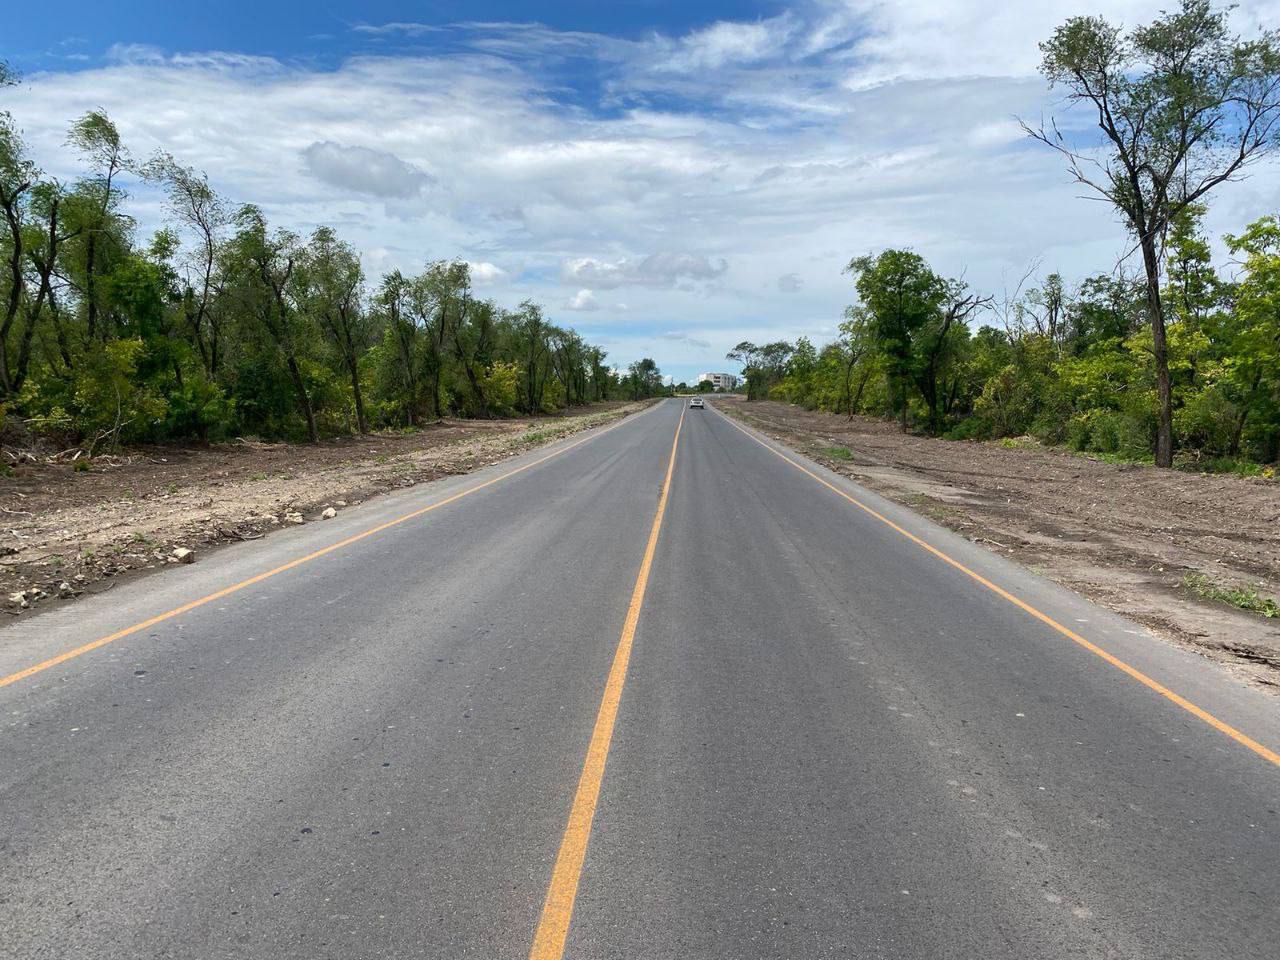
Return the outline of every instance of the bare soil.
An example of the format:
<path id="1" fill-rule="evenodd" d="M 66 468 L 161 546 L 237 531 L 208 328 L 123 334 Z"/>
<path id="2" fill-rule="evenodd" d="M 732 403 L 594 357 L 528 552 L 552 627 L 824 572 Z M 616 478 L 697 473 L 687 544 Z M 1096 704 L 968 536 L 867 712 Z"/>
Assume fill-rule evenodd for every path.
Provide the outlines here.
<path id="1" fill-rule="evenodd" d="M 409 432 L 386 432 L 303 445 L 244 440 L 200 446 L 166 446 L 133 449 L 79 463 L 10 448 L 0 448 L 10 475 L 0 480 L 0 610 L 17 617 L 39 606 L 110 588 L 120 578 L 182 562 L 180 549 L 193 551 L 187 562 L 205 548 L 256 538 L 292 524 L 321 520 L 326 509 L 342 510 L 383 492 L 469 471 L 642 409 L 646 404 L 606 403 L 575 409 L 571 416 L 485 421 L 444 421 Z"/>
<path id="2" fill-rule="evenodd" d="M 895 423 L 809 411 L 777 402 L 718 399 L 719 407 L 821 463 L 993 550 L 1151 629 L 1158 637 L 1193 648 L 1253 682 L 1280 692 L 1280 621 L 1199 596 L 1185 583 L 1187 576 L 1203 575 L 1216 585 L 1254 588 L 1264 597 L 1280 598 L 1280 482 L 1238 476 L 1197 474 L 1138 465 L 1118 465 L 1023 438 L 1012 442 L 958 442 L 901 433 Z"/>

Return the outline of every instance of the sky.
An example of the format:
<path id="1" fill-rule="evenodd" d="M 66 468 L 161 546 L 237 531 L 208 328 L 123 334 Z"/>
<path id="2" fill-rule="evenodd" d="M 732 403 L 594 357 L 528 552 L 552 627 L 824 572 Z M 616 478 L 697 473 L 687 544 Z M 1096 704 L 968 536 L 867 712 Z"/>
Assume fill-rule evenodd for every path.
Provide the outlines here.
<path id="1" fill-rule="evenodd" d="M 621 366 L 648 355 L 677 380 L 733 367 L 723 356 L 739 340 L 832 339 L 854 291 L 843 269 L 852 258 L 892 246 L 913 248 L 939 271 L 1002 298 L 1028 273 L 1059 271 L 1070 281 L 1113 269 L 1128 247 L 1122 227 L 1105 204 L 1085 200 L 1052 150 L 1025 138 L 1017 121 L 1061 116 L 1068 131 L 1088 132 L 1038 74 L 1038 44 L 1069 16 L 1090 12 L 1130 25 L 1150 20 L 1168 0 L 1008 3 L 997 0 L 804 0 L 797 2 L 370 2 L 92 3 L 62 0 L 7 23 L 0 55 L 24 75 L 23 85 L 0 93 L 45 172 L 70 181 L 82 168 L 64 145 L 69 124 L 88 109 L 106 109 L 139 159 L 161 149 L 204 171 L 230 201 L 257 203 L 273 223 L 303 233 L 330 223 L 360 251 L 369 277 L 454 256 L 469 261 L 478 292 L 508 306 L 534 298 L 554 321 L 575 327 Z M 1280 208 L 1280 173 L 1272 163 L 1216 193 L 1206 227 L 1215 237 Z M 1280 0 L 1243 0 L 1231 21 L 1244 34 L 1280 21 Z M 165 222 L 162 197 L 133 181 L 129 209 L 144 234 Z"/>

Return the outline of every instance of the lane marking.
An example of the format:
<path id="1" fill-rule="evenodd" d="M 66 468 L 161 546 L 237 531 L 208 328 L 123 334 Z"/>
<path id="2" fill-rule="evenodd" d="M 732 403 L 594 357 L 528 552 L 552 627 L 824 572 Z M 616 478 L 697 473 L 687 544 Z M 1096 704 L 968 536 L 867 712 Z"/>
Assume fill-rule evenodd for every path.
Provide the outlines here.
<path id="1" fill-rule="evenodd" d="M 531 960 L 561 960 L 570 923 L 622 692 L 624 686 L 634 638 L 671 487 L 681 429 L 687 407 L 683 408 L 673 441 L 665 478 L 655 515 L 595 724 L 569 817 L 529 956 Z"/>
<path id="2" fill-rule="evenodd" d="M 1212 727 L 1280 768 L 1280 753 L 1274 751 L 1170 689 L 1151 677 L 1072 630 L 1030 604 L 1004 589 L 896 523 L 773 447 L 733 420 L 728 415 L 720 413 L 726 421 L 768 451 L 840 496 L 864 512 L 1004 599 Z"/>
<path id="3" fill-rule="evenodd" d="M 608 426 L 531 462 L 468 488 L 435 503 L 408 513 L 219 590 L 35 664 L 0 679 L 0 689 L 136 633 L 239 591 L 445 506 L 555 458 L 634 419 L 629 415 Z"/>

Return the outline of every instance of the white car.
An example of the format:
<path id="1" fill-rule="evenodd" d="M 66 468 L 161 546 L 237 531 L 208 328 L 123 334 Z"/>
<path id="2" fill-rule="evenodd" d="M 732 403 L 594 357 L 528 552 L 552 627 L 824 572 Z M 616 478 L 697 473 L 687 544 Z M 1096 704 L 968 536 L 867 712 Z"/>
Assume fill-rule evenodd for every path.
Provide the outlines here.
<path id="1" fill-rule="evenodd" d="M 703 409 L 705 405 L 703 398 L 699 397 L 692 397 L 689 404 L 690 409 Z"/>

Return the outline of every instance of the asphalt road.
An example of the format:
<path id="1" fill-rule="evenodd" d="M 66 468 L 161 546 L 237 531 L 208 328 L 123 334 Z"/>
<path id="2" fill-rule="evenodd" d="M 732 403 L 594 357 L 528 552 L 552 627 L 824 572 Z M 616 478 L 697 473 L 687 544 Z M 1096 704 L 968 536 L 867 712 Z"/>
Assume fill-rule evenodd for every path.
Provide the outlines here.
<path id="1" fill-rule="evenodd" d="M 1280 704 L 1205 662 L 736 426 L 720 413 L 668 401 L 618 424 L 468 476 L 416 488 L 22 621 L 1 632 L 0 685 L 0 958 L 524 958 L 785 958 L 1275 958 L 1280 947 Z M 178 608 L 182 611 L 50 664 L 56 658 Z"/>

